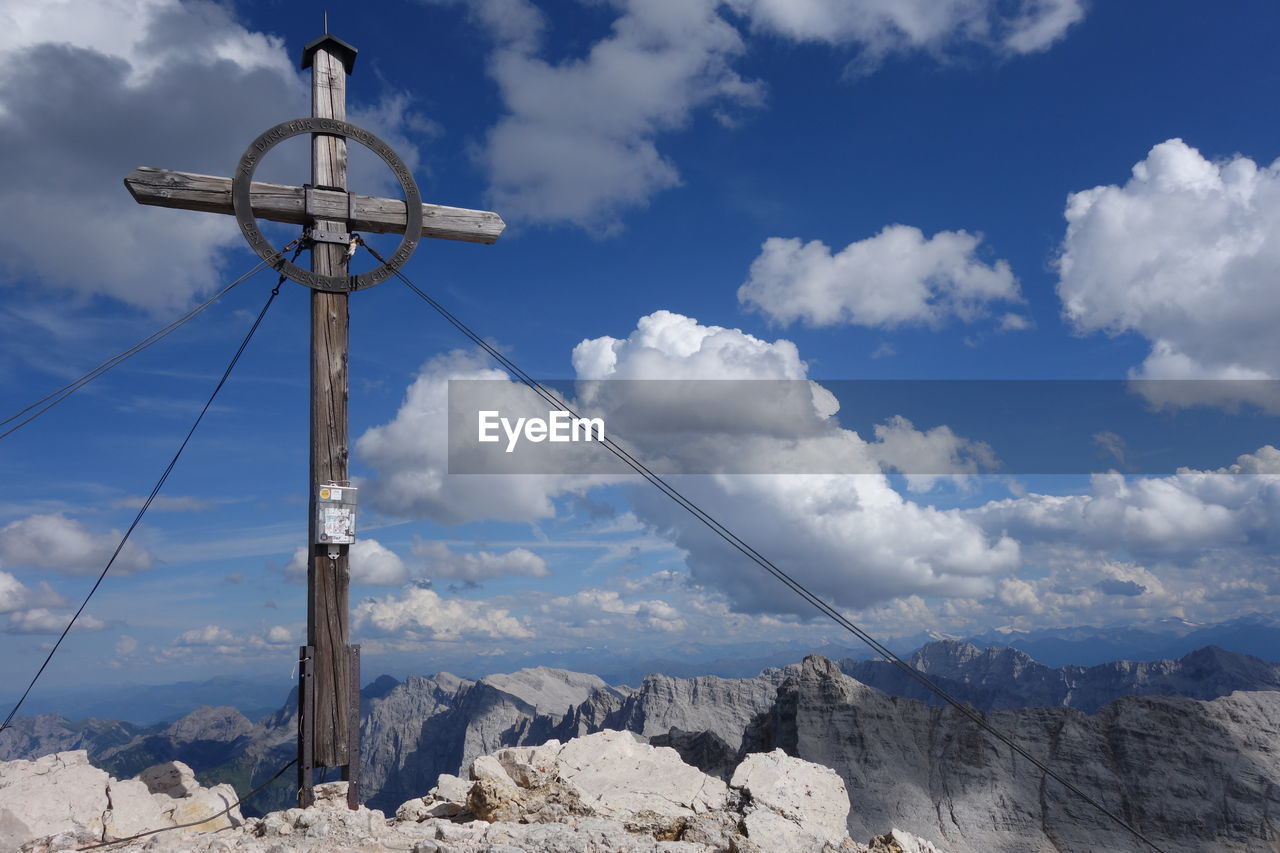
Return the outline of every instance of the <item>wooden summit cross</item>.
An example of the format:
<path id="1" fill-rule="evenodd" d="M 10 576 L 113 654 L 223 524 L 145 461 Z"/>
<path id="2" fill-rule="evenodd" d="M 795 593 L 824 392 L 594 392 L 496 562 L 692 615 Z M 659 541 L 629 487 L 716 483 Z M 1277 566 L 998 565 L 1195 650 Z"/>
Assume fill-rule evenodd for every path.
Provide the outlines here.
<path id="1" fill-rule="evenodd" d="M 385 265 L 357 278 L 346 271 L 352 232 L 400 233 L 419 223 L 421 236 L 493 244 L 506 226 L 497 213 L 421 204 L 415 182 L 391 149 L 371 134 L 345 122 L 346 76 L 352 72 L 358 50 L 326 31 L 324 35 L 304 47 L 300 67 L 312 69 L 312 117 L 280 125 L 263 134 L 239 161 L 239 180 L 145 167 L 135 169 L 124 181 L 132 196 L 142 204 L 236 215 L 250 244 L 276 268 L 311 287 L 311 422 L 307 646 L 301 649 L 299 704 L 299 805 L 311 804 L 314 767 L 343 767 L 350 808 L 358 808 L 359 730 L 359 647 L 349 644 L 348 597 L 348 544 L 323 544 L 324 532 L 317 528 L 321 486 L 348 485 L 348 292 L 385 279 L 393 270 Z M 346 190 L 346 137 L 367 144 L 395 170 L 406 193 L 406 201 L 357 195 Z M 276 141 L 310 131 L 312 138 L 312 186 L 294 187 L 250 181 L 258 161 Z M 311 254 L 311 274 L 305 274 L 270 251 L 253 218 L 306 225 Z M 420 235 L 408 233 L 389 263 L 399 267 L 411 253 Z M 244 192 L 238 206 L 232 195 Z"/>

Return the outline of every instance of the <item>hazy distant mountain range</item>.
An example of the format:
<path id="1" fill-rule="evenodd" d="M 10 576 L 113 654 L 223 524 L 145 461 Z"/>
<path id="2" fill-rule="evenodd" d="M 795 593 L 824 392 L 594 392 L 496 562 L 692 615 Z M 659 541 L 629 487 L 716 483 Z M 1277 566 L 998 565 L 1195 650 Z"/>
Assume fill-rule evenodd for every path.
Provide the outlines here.
<path id="1" fill-rule="evenodd" d="M 1256 614 L 1216 624 L 1198 624 L 1174 618 L 1133 626 L 1056 628 L 1022 632 L 1008 629 L 992 631 L 962 638 L 979 647 L 1010 646 L 1026 653 L 1042 664 L 1055 667 L 1072 664 L 1086 666 L 1120 660 L 1143 661 L 1177 658 L 1197 649 L 1211 646 L 1280 663 L 1280 614 Z"/>
<path id="2" fill-rule="evenodd" d="M 1007 647 L 979 648 L 967 642 L 941 641 L 922 646 L 909 660 L 910 665 L 954 697 L 984 710 L 1066 706 L 1092 714 L 1122 696 L 1181 696 L 1209 701 L 1236 691 L 1280 691 L 1280 665 L 1210 646 L 1190 653 L 1177 660 L 1120 661 L 1090 666 L 1047 667 L 1018 649 Z M 844 660 L 839 663 L 843 672 L 861 682 L 892 695 L 911 698 L 933 705 L 942 705 L 945 701 L 888 660 Z"/>
<path id="3" fill-rule="evenodd" d="M 539 667 L 472 680 L 446 674 L 397 681 L 384 675 L 364 689 L 362 780 L 368 803 L 387 810 L 431 788 L 439 772 L 457 773 L 474 758 L 504 746 L 537 744 L 607 729 L 626 729 L 676 749 L 686 761 L 712 774 L 726 774 L 746 753 L 780 748 L 834 768 L 844 778 L 853 802 L 849 830 L 862 837 L 883 824 L 900 825 L 953 851 L 1106 850 L 1133 849 L 1127 838 L 1064 793 L 954 710 L 916 701 L 918 687 L 882 662 L 813 658 L 749 678 L 647 676 L 635 687 L 610 685 L 595 675 Z M 1210 647 L 1175 660 L 1051 668 L 1010 647 L 981 649 L 958 641 L 938 641 L 918 650 L 912 660 L 956 696 L 987 711 L 990 720 L 1081 786 L 1115 805 L 1144 830 L 1179 850 L 1274 850 L 1280 839 L 1274 818 L 1280 807 L 1280 665 Z M 229 780 L 241 790 L 266 779 L 294 755 L 296 723 L 293 700 L 255 723 L 231 707 L 204 707 L 170 724 L 147 727 L 107 720 L 68 721 L 51 715 L 22 718 L 0 737 L 0 760 L 83 747 L 97 764 L 121 779 L 162 760 L 179 759 L 193 766 L 204 784 Z M 256 813 L 292 804 L 291 782 L 287 778 L 255 799 L 245 812 Z"/>
<path id="4" fill-rule="evenodd" d="M 884 641 L 896 653 L 906 656 L 934 640 L 956 640 L 980 647 L 1015 647 L 1046 667 L 1090 666 L 1111 661 L 1147 661 L 1178 658 L 1207 645 L 1280 663 L 1280 615 L 1255 615 L 1217 624 L 1201 625 L 1174 618 L 1137 626 L 1056 628 L 1025 632 L 1005 628 L 970 636 L 950 636 L 926 632 Z M 145 726 L 176 719 L 202 705 L 230 705 L 252 720 L 274 711 L 292 684 L 287 678 L 218 678 L 174 684 L 34 692 L 22 709 L 28 715 L 53 713 L 80 718 L 118 719 Z M 729 678 L 749 678 L 769 667 L 782 667 L 814 652 L 834 660 L 866 660 L 874 654 L 862 645 L 830 645 L 822 647 L 747 648 L 732 656 L 718 649 L 694 647 L 672 649 L 669 655 L 639 660 L 612 658 L 598 651 L 545 655 L 532 659 L 513 655 L 484 661 L 489 670 L 526 668 L 537 665 L 591 673 L 610 684 L 639 684 L 651 672 L 681 677 L 713 675 Z M 462 675 L 477 678 L 484 673 L 463 671 Z M 0 704 L 9 705 L 17 696 Z"/>

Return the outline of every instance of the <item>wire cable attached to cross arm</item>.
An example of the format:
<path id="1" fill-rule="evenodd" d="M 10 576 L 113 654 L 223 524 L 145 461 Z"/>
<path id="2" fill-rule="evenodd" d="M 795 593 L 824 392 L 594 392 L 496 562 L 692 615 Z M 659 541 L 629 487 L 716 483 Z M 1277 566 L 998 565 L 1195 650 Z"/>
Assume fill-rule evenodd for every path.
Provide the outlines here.
<path id="1" fill-rule="evenodd" d="M 171 459 L 145 500 L 89 592 L 51 649 L 24 692 L 0 726 L 0 733 L 7 729 L 47 666 L 99 587 L 170 475 L 195 432 L 234 369 L 278 294 L 286 276 L 282 274 L 223 373 L 221 377 Z M 302 251 L 303 244 L 298 240 L 294 258 Z"/>
<path id="2" fill-rule="evenodd" d="M 77 379 L 55 390 L 8 417 L 0 421 L 0 428 L 37 408 L 32 414 L 0 434 L 0 439 L 7 437 L 112 368 L 156 343 L 193 319 L 238 285 L 270 265 L 276 257 L 282 256 L 300 242 L 296 240 L 287 244 L 268 260 L 264 259 L 251 269 L 227 285 L 187 313 L 158 330 L 131 347 L 111 357 Z"/>
<path id="3" fill-rule="evenodd" d="M 718 536 L 785 585 L 808 603 L 855 636 L 906 674 L 949 704 L 981 728 L 1157 853 L 1165 852 L 1140 831 L 1020 746 L 985 720 L 979 712 L 953 696 L 845 616 L 835 608 L 741 539 L 729 529 L 607 436 L 600 443 L 629 467 L 691 514 Z M 544 401 L 576 418 L 578 414 L 554 392 L 532 377 L 433 298 L 418 287 L 396 267 L 392 271 L 405 285 L 474 343 L 495 359 L 513 376 L 541 397 Z M 372 246 L 360 241 L 373 257 L 385 265 L 390 266 Z"/>

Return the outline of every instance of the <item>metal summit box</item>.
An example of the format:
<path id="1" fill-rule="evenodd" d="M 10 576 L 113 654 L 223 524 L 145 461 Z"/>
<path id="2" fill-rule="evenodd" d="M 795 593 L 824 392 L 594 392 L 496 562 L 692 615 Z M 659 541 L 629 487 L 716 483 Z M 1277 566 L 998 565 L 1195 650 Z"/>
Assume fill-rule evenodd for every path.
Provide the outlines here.
<path id="1" fill-rule="evenodd" d="M 351 544 L 355 541 L 356 523 L 357 489 L 351 486 L 334 484 L 325 484 L 317 486 L 317 517 L 316 530 L 317 544 Z"/>

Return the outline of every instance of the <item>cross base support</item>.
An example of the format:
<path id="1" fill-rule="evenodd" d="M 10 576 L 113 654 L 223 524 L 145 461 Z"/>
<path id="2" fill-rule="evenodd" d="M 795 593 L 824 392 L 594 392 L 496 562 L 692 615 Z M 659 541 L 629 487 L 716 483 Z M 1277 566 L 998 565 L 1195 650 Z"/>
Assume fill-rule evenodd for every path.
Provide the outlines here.
<path id="1" fill-rule="evenodd" d="M 306 808 L 314 804 L 314 778 L 315 774 L 314 751 L 315 715 L 314 646 L 301 646 L 299 652 L 298 748 L 298 807 Z M 361 648 L 359 644 L 353 644 L 348 647 L 350 678 L 348 688 L 349 713 L 348 720 L 348 763 L 341 768 L 341 780 L 347 782 L 347 805 L 350 810 L 360 809 L 360 725 L 361 713 L 360 670 Z"/>
<path id="2" fill-rule="evenodd" d="M 314 646 L 301 646 L 299 652 L 298 739 L 298 806 L 305 809 L 314 803 L 314 730 L 315 696 L 313 670 Z"/>

